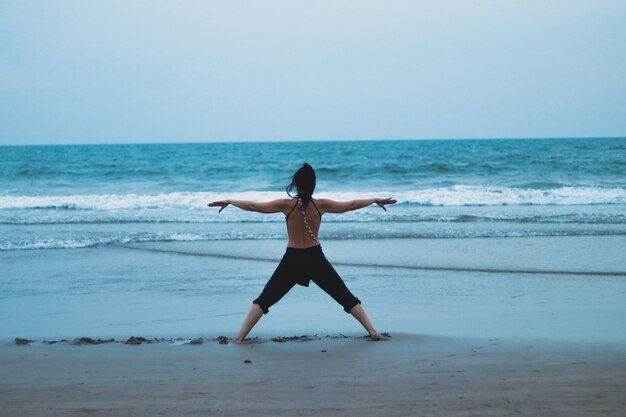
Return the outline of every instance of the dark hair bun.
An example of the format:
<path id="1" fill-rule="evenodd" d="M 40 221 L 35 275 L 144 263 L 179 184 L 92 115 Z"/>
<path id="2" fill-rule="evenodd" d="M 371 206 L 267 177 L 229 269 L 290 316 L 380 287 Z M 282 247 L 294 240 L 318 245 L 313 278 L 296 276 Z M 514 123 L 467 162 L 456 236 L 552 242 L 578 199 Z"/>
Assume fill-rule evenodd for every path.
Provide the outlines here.
<path id="1" fill-rule="evenodd" d="M 298 199 L 299 197 L 305 206 L 310 200 L 316 185 L 316 177 L 315 172 L 311 165 L 305 162 L 294 174 L 291 182 L 287 187 L 286 191 L 289 196 L 292 196 L 292 192 L 296 191 Z"/>

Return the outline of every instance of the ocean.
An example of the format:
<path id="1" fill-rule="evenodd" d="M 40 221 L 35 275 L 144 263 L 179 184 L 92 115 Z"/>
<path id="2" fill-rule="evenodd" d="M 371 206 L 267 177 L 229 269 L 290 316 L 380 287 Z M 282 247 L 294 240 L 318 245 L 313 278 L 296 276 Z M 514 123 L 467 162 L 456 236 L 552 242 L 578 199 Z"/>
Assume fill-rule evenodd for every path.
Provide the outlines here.
<path id="1" fill-rule="evenodd" d="M 220 214 L 206 203 L 225 198 L 264 200 L 283 198 L 292 174 L 305 160 L 317 170 L 316 197 L 343 200 L 367 197 L 394 197 L 399 201 L 385 212 L 375 205 L 356 212 L 325 215 L 319 236 L 325 252 L 351 290 L 360 298 L 380 331 L 467 337 L 527 337 L 626 341 L 623 325 L 626 311 L 626 138 L 576 139 L 298 142 L 0 147 L 0 338 L 27 337 L 232 335 L 275 268 L 287 240 L 283 214 L 262 215 L 229 207 Z M 255 334 L 277 335 L 360 332 L 358 325 L 321 290 L 296 288 L 271 309 L 271 314 L 254 329 Z"/>
<path id="2" fill-rule="evenodd" d="M 282 215 L 262 215 L 229 208 L 219 215 L 205 204 L 226 197 L 261 201 L 286 197 L 284 190 L 293 172 L 306 160 L 316 169 L 318 178 L 316 196 L 341 200 L 377 196 L 394 196 L 399 202 L 386 213 L 375 206 L 362 211 L 327 217 L 320 233 L 320 239 L 422 238 L 593 235 L 621 235 L 626 233 L 626 139 L 390 141 L 241 143 L 0 147 L 0 251 L 76 248 L 134 242 L 272 239 L 286 239 Z"/>

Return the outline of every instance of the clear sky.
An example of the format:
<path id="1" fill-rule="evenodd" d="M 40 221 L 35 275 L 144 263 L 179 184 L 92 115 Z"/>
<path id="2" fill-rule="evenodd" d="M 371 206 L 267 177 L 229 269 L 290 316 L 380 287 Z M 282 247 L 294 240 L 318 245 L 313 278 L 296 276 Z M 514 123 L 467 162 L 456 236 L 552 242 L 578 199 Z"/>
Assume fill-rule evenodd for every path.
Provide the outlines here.
<path id="1" fill-rule="evenodd" d="M 543 137 L 626 136 L 626 0 L 552 0 L 276 1 L 170 1 L 0 0 L 0 144 L 93 143 L 206 141 Z"/>

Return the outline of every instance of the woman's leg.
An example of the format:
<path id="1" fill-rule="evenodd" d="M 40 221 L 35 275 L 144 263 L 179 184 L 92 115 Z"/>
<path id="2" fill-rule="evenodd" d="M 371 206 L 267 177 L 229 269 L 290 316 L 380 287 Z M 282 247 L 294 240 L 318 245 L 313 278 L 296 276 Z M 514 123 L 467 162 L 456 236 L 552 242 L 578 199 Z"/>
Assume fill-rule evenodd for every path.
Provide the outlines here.
<path id="1" fill-rule="evenodd" d="M 327 293 L 335 300 L 344 307 L 344 310 L 352 315 L 365 329 L 373 340 L 381 340 L 379 333 L 374 328 L 360 302 L 349 290 L 339 275 L 325 257 L 322 257 L 315 271 L 315 275 L 312 279 L 319 287 Z"/>
<path id="2" fill-rule="evenodd" d="M 372 340 L 380 340 L 381 338 L 380 334 L 375 330 L 366 313 L 361 304 L 357 304 L 350 310 L 350 314 L 357 319 L 366 330 L 370 336 Z"/>
<path id="3" fill-rule="evenodd" d="M 264 313 L 265 314 L 269 312 L 269 308 L 281 299 L 295 285 L 295 281 L 290 278 L 292 274 L 290 267 L 291 262 L 288 261 L 287 256 L 284 256 L 280 263 L 274 272 L 272 276 L 265 286 L 261 294 L 253 301 L 253 305 L 249 311 L 247 316 L 243 323 L 237 336 L 232 341 L 236 343 L 242 342 Z"/>
<path id="4" fill-rule="evenodd" d="M 263 314 L 263 309 L 259 305 L 255 303 L 249 311 L 247 316 L 242 325 L 237 336 L 232 342 L 238 343 L 242 342 L 254 326 L 259 320 Z"/>

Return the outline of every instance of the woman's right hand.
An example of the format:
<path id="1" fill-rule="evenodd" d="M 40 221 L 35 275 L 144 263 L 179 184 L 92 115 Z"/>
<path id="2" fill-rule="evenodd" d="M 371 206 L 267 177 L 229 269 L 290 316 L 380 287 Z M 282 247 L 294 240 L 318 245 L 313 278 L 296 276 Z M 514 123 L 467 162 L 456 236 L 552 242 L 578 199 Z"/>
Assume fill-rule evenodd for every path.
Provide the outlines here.
<path id="1" fill-rule="evenodd" d="M 225 200 L 220 200 L 222 201 L 215 201 L 208 204 L 209 207 L 220 207 L 218 213 L 220 213 L 229 205 L 230 205 L 229 201 Z"/>
<path id="2" fill-rule="evenodd" d="M 384 199 L 378 199 L 376 200 L 376 204 L 384 210 L 387 211 L 385 205 L 398 203 L 396 202 L 398 201 L 392 198 L 386 198 Z"/>

